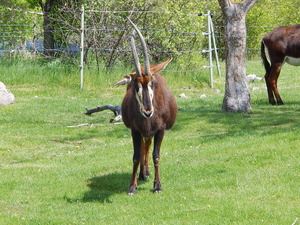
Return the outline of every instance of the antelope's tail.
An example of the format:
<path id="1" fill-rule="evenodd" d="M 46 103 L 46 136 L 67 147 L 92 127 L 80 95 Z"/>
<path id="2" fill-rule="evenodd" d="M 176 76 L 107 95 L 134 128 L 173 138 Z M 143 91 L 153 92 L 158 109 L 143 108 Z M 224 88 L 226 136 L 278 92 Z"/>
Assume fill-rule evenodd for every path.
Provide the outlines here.
<path id="1" fill-rule="evenodd" d="M 262 40 L 261 45 L 261 56 L 262 62 L 266 71 L 266 73 L 269 73 L 270 71 L 270 67 L 271 69 L 270 63 L 269 63 L 267 58 L 266 55 L 265 50 L 265 46 Z"/>

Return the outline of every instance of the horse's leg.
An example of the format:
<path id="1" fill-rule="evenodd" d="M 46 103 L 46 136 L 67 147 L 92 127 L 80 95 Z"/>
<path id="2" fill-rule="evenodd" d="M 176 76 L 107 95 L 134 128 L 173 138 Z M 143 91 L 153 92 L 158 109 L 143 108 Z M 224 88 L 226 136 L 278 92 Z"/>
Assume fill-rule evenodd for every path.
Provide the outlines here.
<path id="1" fill-rule="evenodd" d="M 164 130 L 161 130 L 157 132 L 154 137 L 154 144 L 153 159 L 155 171 L 154 183 L 154 187 L 153 192 L 159 192 L 162 190 L 160 180 L 160 173 L 159 169 L 160 157 L 160 149 L 161 145 L 164 135 Z"/>
<path id="2" fill-rule="evenodd" d="M 136 131 L 131 131 L 132 135 L 134 151 L 133 160 L 133 167 L 132 178 L 130 182 L 130 186 L 127 193 L 129 194 L 127 195 L 131 195 L 135 194 L 137 187 L 137 172 L 140 161 L 141 156 L 140 158 L 141 139 L 141 135 L 140 133 Z"/>

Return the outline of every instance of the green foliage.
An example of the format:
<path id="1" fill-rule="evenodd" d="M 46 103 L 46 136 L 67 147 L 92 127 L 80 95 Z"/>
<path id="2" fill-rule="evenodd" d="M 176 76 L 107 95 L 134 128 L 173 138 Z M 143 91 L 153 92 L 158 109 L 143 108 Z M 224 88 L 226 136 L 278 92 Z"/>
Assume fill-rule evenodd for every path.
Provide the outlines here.
<path id="1" fill-rule="evenodd" d="M 126 17 L 129 16 L 139 26 L 146 38 L 153 63 L 162 61 L 171 56 L 184 69 L 197 67 L 206 56 L 199 53 L 203 48 L 207 48 L 207 38 L 200 34 L 206 31 L 206 16 L 198 17 L 198 13 L 206 13 L 209 9 L 213 15 L 220 56 L 224 55 L 223 50 L 223 20 L 220 8 L 217 1 L 194 1 L 190 0 L 172 1 L 146 1 L 142 0 L 110 1 L 97 0 L 92 1 L 68 0 L 66 1 L 54 1 L 51 17 L 52 24 L 55 28 L 55 41 L 63 46 L 73 43 L 79 45 L 80 41 L 80 14 L 81 4 L 85 5 L 86 12 L 85 17 L 85 62 L 93 66 L 103 63 L 108 67 L 131 62 L 131 54 L 129 50 L 128 40 L 131 30 Z M 300 14 L 294 11 L 300 6 L 299 1 L 293 0 L 283 1 L 262 0 L 257 2 L 247 15 L 247 38 L 248 58 L 257 58 L 259 54 L 260 41 L 265 34 L 277 26 L 298 23 Z M 36 30 L 38 38 L 41 39 L 43 18 L 39 15 L 27 13 L 34 7 L 40 7 L 38 0 L 20 0 L 18 1 L 6 1 L 0 4 L 1 17 L 0 21 L 4 24 L 0 28 L 3 35 L 0 40 L 3 49 L 6 45 L 10 49 L 23 45 L 25 40 L 32 40 L 34 33 L 33 25 L 36 21 L 37 26 Z M 35 11 L 41 12 L 42 8 L 34 8 Z M 9 26 L 12 20 L 17 26 Z M 62 61 L 70 61 L 61 55 Z M 18 25 L 26 25 L 26 28 Z"/>
<path id="2" fill-rule="evenodd" d="M 22 50 L 26 40 L 32 40 L 34 35 L 34 23 L 39 25 L 42 23 L 39 23 L 40 19 L 39 15 L 33 14 L 27 11 L 29 7 L 23 1 L 15 2 L 16 5 L 12 4 L 13 5 L 6 5 L 0 4 L 0 15 L 1 13 L 0 22 L 0 49 L 15 49 Z"/>
<path id="3" fill-rule="evenodd" d="M 202 51 L 204 36 L 200 33 L 205 31 L 203 27 L 204 18 L 190 12 L 190 8 L 194 7 L 197 8 L 198 4 L 190 2 L 187 4 L 176 4 L 175 1 L 168 4 L 164 4 L 160 1 L 136 1 L 97 1 L 85 3 L 85 29 L 85 47 L 86 45 L 85 61 L 90 64 L 95 61 L 99 65 L 99 61 L 104 62 L 107 67 L 126 62 L 131 62 L 131 54 L 128 40 L 132 30 L 126 17 L 130 17 L 139 27 L 145 36 L 153 63 L 160 62 L 171 56 L 179 61 L 180 65 L 187 68 L 191 67 L 191 64 L 198 64 L 202 57 L 198 51 Z M 58 6 L 56 12 L 53 16 L 56 26 L 56 40 L 65 43 L 79 43 L 80 14 L 78 5 L 72 5 L 70 0 L 62 6 Z M 183 54 L 188 50 L 189 54 Z"/>

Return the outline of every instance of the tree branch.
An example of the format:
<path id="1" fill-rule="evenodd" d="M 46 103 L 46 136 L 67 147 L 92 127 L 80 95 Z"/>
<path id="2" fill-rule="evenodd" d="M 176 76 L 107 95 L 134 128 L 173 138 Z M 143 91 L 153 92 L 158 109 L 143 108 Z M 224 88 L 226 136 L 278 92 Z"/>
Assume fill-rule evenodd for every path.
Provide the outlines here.
<path id="1" fill-rule="evenodd" d="M 85 107 L 86 111 L 85 114 L 87 115 L 91 115 L 93 113 L 98 112 L 109 109 L 110 110 L 113 112 L 116 117 L 110 120 L 110 123 L 115 122 L 116 122 L 122 119 L 122 115 L 121 108 L 120 106 L 106 105 L 102 106 L 97 106 L 96 108 L 90 109 L 89 109 Z"/>
<path id="2" fill-rule="evenodd" d="M 258 0 L 244 0 L 243 8 L 246 13 L 252 8 L 257 1 Z"/>
<path id="3" fill-rule="evenodd" d="M 219 4 L 221 7 L 221 9 L 223 13 L 223 15 L 228 15 L 228 12 L 229 14 L 231 8 L 233 7 L 233 3 L 229 0 L 218 0 Z"/>

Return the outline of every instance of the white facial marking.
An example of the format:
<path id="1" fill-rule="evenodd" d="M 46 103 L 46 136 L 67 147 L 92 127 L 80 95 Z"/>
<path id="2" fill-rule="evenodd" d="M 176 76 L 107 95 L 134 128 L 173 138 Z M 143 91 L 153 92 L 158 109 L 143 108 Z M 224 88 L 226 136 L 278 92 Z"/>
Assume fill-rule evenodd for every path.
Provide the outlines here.
<path id="1" fill-rule="evenodd" d="M 137 83 L 138 87 L 138 91 L 135 94 L 137 101 L 138 102 L 141 114 L 146 118 L 149 118 L 153 116 L 154 110 L 152 101 L 154 96 L 154 93 L 151 87 L 151 83 L 149 83 L 147 87 L 149 96 L 150 104 L 150 110 L 146 110 L 143 104 L 143 88 L 141 84 L 139 83 Z M 147 114 L 149 115 L 146 115 Z"/>
<path id="2" fill-rule="evenodd" d="M 149 83 L 148 86 L 148 90 L 151 101 L 151 104 L 153 99 L 154 94 L 153 90 L 151 86 L 151 83 Z"/>
<path id="3" fill-rule="evenodd" d="M 153 84 L 149 83 L 148 84 L 148 91 L 151 103 L 151 113 L 150 117 L 152 117 L 154 112 L 153 101 L 154 94 L 153 90 L 151 86 Z"/>
<path id="4" fill-rule="evenodd" d="M 138 92 L 136 92 L 136 98 L 139 104 L 141 110 L 142 104 L 142 86 L 139 82 L 138 84 Z"/>

